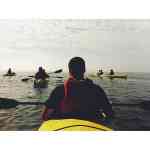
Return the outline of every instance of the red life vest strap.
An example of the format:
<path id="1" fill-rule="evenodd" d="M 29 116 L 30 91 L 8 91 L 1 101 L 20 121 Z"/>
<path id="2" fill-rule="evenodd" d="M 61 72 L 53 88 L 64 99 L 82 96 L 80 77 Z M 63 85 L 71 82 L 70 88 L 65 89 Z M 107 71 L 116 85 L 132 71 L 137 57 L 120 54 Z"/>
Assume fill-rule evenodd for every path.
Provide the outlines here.
<path id="1" fill-rule="evenodd" d="M 69 78 L 69 79 L 65 81 L 64 82 L 64 97 L 61 101 L 60 106 L 60 112 L 63 113 L 64 113 L 70 109 L 69 106 L 66 105 L 66 102 L 68 104 L 69 103 L 68 100 L 68 93 L 69 85 L 71 81 L 75 81 L 75 80 L 72 76 L 70 77 Z"/>

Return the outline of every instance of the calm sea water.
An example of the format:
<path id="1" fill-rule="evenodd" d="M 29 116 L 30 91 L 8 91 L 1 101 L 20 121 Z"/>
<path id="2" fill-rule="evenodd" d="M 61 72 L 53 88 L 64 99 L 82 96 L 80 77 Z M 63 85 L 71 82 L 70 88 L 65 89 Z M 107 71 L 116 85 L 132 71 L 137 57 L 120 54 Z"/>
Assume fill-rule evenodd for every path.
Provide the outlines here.
<path id="1" fill-rule="evenodd" d="M 91 75 L 88 75 L 95 83 L 99 85 L 104 89 L 107 94 L 109 99 L 114 103 L 127 103 L 129 104 L 134 103 L 138 103 L 146 100 L 149 101 L 150 99 L 150 73 L 128 73 L 128 80 L 121 79 L 117 79 L 111 80 L 106 78 L 102 79 L 95 77 Z M 49 85 L 48 89 L 41 91 L 35 90 L 33 87 L 33 78 L 27 82 L 22 82 L 21 79 L 27 77 L 28 75 L 32 75 L 32 73 L 18 73 L 17 76 L 11 77 L 3 77 L 1 73 L 0 78 L 0 97 L 11 98 L 15 99 L 19 101 L 30 101 L 32 102 L 37 101 L 44 102 L 55 87 L 60 84 L 65 80 L 67 76 L 63 74 L 55 74 L 50 78 Z M 37 130 L 41 123 L 42 123 L 41 116 L 43 110 L 43 106 L 25 106 L 19 105 L 15 108 L 7 109 L 0 109 L 0 130 Z M 116 115 L 114 119 L 112 120 L 111 125 L 114 129 L 119 130 L 150 130 L 150 110 L 145 110 L 137 106 L 127 107 L 129 106 L 113 106 Z M 61 79 L 57 76 L 62 76 L 65 77 Z"/>

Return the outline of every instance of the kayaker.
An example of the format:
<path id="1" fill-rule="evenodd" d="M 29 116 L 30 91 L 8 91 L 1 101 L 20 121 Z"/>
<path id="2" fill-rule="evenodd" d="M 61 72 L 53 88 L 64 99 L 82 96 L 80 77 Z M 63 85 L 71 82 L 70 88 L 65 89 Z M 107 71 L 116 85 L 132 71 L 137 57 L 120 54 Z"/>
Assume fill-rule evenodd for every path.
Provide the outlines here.
<path id="1" fill-rule="evenodd" d="M 41 79 L 44 80 L 49 77 L 49 76 L 42 67 L 39 67 L 39 69 L 37 73 L 35 75 L 35 79 L 37 80 Z"/>
<path id="2" fill-rule="evenodd" d="M 101 87 L 93 83 L 93 81 L 89 79 L 84 77 L 84 74 L 86 70 L 85 66 L 85 62 L 82 58 L 78 57 L 73 57 L 70 61 L 68 65 L 69 69 L 69 76 L 68 80 L 64 82 L 64 85 L 60 85 L 55 88 L 50 95 L 46 103 L 46 107 L 43 114 L 43 120 L 47 120 L 51 118 L 63 118 L 68 117 L 68 118 L 72 117 L 73 118 L 96 119 L 100 113 L 98 112 L 102 111 L 106 118 L 107 117 L 112 117 L 113 115 L 112 105 L 110 104 L 104 91 Z"/>
<path id="3" fill-rule="evenodd" d="M 101 69 L 98 71 L 99 75 L 103 75 L 103 70 Z"/>
<path id="4" fill-rule="evenodd" d="M 7 74 L 12 74 L 11 68 L 9 68 Z"/>
<path id="5" fill-rule="evenodd" d="M 110 69 L 110 71 L 109 75 L 114 75 L 115 74 L 113 69 Z"/>

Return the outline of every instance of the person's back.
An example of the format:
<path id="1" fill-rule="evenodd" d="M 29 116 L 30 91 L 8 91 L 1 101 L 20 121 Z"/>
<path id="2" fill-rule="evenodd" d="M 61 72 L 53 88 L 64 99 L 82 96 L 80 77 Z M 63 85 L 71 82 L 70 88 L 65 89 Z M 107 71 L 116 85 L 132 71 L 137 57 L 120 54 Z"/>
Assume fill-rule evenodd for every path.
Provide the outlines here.
<path id="1" fill-rule="evenodd" d="M 71 64 L 69 70 L 71 74 L 69 79 L 62 85 L 55 88 L 54 90 L 51 94 L 47 102 L 46 103 L 46 109 L 44 114 L 43 117 L 45 120 L 48 118 L 47 113 L 48 115 L 48 110 L 49 108 L 53 108 L 58 116 L 63 116 L 63 114 L 67 114 L 69 116 L 74 115 L 74 117 L 83 117 L 83 116 L 87 118 L 95 118 L 101 108 L 105 114 L 109 117 L 113 115 L 112 107 L 109 102 L 105 93 L 99 86 L 94 84 L 92 80 L 86 79 L 84 79 L 83 75 L 85 71 L 84 62 L 82 67 L 81 63 L 79 66 L 75 64 L 73 65 L 76 67 L 71 66 Z M 83 61 L 80 57 L 75 57 L 69 62 L 78 61 Z M 71 70 L 73 67 L 73 71 Z"/>

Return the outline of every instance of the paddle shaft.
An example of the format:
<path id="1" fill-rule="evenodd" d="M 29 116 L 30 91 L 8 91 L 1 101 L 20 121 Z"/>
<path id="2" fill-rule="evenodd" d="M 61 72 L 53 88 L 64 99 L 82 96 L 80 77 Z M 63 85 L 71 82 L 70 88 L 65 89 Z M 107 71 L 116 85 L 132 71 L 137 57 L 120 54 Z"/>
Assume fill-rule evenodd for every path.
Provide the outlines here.
<path id="1" fill-rule="evenodd" d="M 45 105 L 45 103 L 41 102 L 27 102 L 29 101 L 25 102 L 18 102 L 17 100 L 18 105 Z"/>
<path id="2" fill-rule="evenodd" d="M 22 81 L 27 81 L 33 78 L 35 78 L 35 76 L 33 75 L 29 76 L 27 77 L 29 78 L 23 78 Z M 60 69 L 53 72 L 47 74 L 57 73 L 60 73 L 64 70 Z"/>
<path id="3" fill-rule="evenodd" d="M 47 73 L 50 74 L 57 73 L 61 73 L 62 71 L 62 69 L 58 69 L 60 70 L 57 70 L 53 72 Z M 36 76 L 32 75 L 31 76 L 27 76 L 33 78 Z"/>
<path id="4" fill-rule="evenodd" d="M 0 108 L 11 108 L 15 107 L 19 105 L 45 105 L 45 103 L 43 102 L 31 102 L 25 101 L 27 102 L 21 102 L 14 99 L 4 98 L 0 98 Z M 149 109 L 150 111 L 150 101 L 144 101 L 139 103 L 133 104 L 127 104 L 123 103 L 125 104 L 121 103 L 123 104 L 119 103 L 112 103 L 112 106 L 123 106 L 130 107 L 135 106 L 133 107 L 139 106 L 144 109 Z"/>

